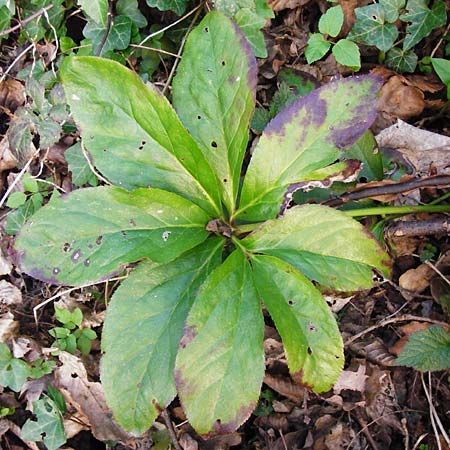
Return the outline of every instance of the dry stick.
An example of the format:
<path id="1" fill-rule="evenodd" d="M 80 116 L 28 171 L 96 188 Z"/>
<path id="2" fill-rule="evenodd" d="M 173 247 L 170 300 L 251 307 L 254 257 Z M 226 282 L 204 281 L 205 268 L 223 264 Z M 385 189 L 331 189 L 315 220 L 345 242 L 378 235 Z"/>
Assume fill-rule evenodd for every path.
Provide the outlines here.
<path id="1" fill-rule="evenodd" d="M 163 54 L 177 58 L 181 58 L 179 55 L 171 52 L 165 51 L 165 50 L 152 47 L 150 47 L 138 44 L 130 44 L 130 48 L 131 47 L 148 50 Z"/>
<path id="2" fill-rule="evenodd" d="M 174 427 L 172 422 L 167 411 L 167 409 L 163 409 L 161 413 L 161 415 L 166 425 L 173 445 L 176 450 L 183 450 L 178 441 Z"/>
<path id="3" fill-rule="evenodd" d="M 48 5 L 42 8 L 30 16 L 25 19 L 21 21 L 16 25 L 0 32 L 0 36 L 2 36 L 10 33 L 13 32 L 29 22 L 40 16 L 50 9 L 54 7 L 53 3 Z"/>
<path id="4" fill-rule="evenodd" d="M 436 426 L 435 419 L 432 408 L 432 404 L 431 397 L 425 382 L 423 375 L 423 373 L 421 373 L 421 379 L 424 391 L 427 398 L 427 400 L 429 404 L 429 411 L 430 419 L 435 436 L 435 437 L 437 444 L 439 450 L 443 450 L 441 445 L 438 431 Z M 431 384 L 430 387 L 431 389 Z"/>
<path id="5" fill-rule="evenodd" d="M 178 57 L 175 61 L 170 72 L 164 88 L 163 87 L 162 94 L 164 95 L 167 90 L 174 75 L 179 61 L 179 58 L 181 58 L 181 54 L 188 36 L 194 25 L 199 15 L 200 11 L 201 10 L 198 10 L 190 24 L 186 33 L 182 40 L 180 47 L 177 53 Z"/>
<path id="6" fill-rule="evenodd" d="M 424 236 L 450 232 L 450 217 L 441 217 L 436 219 L 412 221 L 400 221 L 386 227 L 384 234 L 386 238 L 399 237 Z"/>
<path id="7" fill-rule="evenodd" d="M 431 53 L 430 56 L 431 59 L 432 57 L 433 59 L 434 55 L 444 40 L 445 35 L 447 34 L 450 28 L 450 23 L 449 23 L 446 28 L 442 36 Z"/>
<path id="8" fill-rule="evenodd" d="M 426 322 L 445 327 L 449 327 L 449 323 L 442 322 L 432 319 L 424 317 L 416 316 L 407 314 L 401 316 L 380 321 L 379 323 L 369 327 L 353 336 L 345 341 L 344 345 L 347 346 L 351 344 L 358 339 L 372 331 L 390 324 L 395 323 L 407 321 L 413 321 Z"/>
<path id="9" fill-rule="evenodd" d="M 87 151 L 84 146 L 83 142 L 81 139 L 80 144 L 83 155 L 85 158 L 87 162 L 90 169 L 95 176 L 106 184 L 111 186 L 111 184 L 108 180 L 98 173 L 93 165 L 93 164 Z"/>
<path id="10" fill-rule="evenodd" d="M 27 47 L 20 53 L 19 54 L 5 71 L 0 79 L 0 83 L 2 83 L 5 79 L 8 74 L 19 60 L 27 53 L 30 49 L 35 48 L 35 44 L 33 43 Z"/>
<path id="11" fill-rule="evenodd" d="M 96 52 L 96 56 L 100 56 L 101 54 L 109 34 L 111 30 L 113 18 L 113 0 L 109 0 L 108 4 L 107 19 L 106 28 L 103 36 L 98 48 Z"/>
<path id="12" fill-rule="evenodd" d="M 375 197 L 385 195 L 397 194 L 413 190 L 419 188 L 427 187 L 450 186 L 450 175 L 439 175 L 418 179 L 414 179 L 409 181 L 390 184 L 384 184 L 379 186 L 363 188 L 345 193 L 339 197 L 328 200 L 322 203 L 324 205 L 335 207 L 350 201 L 358 200 L 370 197 Z"/>
<path id="13" fill-rule="evenodd" d="M 377 445 L 373 437 L 372 436 L 369 431 L 369 426 L 366 421 L 361 415 L 357 410 L 354 416 L 361 427 L 361 430 L 365 436 L 373 450 L 379 450 Z"/>
<path id="14" fill-rule="evenodd" d="M 76 290 L 104 283 L 111 281 L 115 281 L 122 280 L 128 278 L 128 276 L 121 276 L 123 277 L 118 277 L 107 280 L 99 281 L 67 289 L 58 293 L 54 295 L 37 305 L 33 309 L 33 314 L 35 321 L 36 325 L 38 325 L 37 313 L 39 309 L 43 307 L 52 301 L 64 295 L 72 292 Z"/>

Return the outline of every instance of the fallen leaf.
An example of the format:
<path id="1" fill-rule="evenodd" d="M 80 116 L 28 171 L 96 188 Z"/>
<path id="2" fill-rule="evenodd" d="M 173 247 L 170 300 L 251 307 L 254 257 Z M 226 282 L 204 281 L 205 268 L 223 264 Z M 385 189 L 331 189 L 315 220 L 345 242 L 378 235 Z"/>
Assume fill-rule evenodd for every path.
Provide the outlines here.
<path id="1" fill-rule="evenodd" d="M 72 405 L 77 411 L 85 417 L 85 423 L 90 423 L 92 434 L 99 440 L 104 441 L 106 440 L 119 441 L 125 444 L 129 441 L 134 440 L 132 436 L 124 431 L 116 424 L 112 418 L 112 414 L 107 406 L 101 384 L 97 382 L 88 382 L 86 369 L 79 358 L 66 352 L 61 352 L 59 356 L 62 365 L 55 370 L 55 387 L 63 393 L 67 403 Z"/>
<path id="2" fill-rule="evenodd" d="M 330 306 L 333 313 L 337 313 L 343 309 L 355 296 L 354 295 L 347 297 L 344 298 L 335 296 L 328 295 L 324 296 L 324 297 L 326 301 Z"/>
<path id="3" fill-rule="evenodd" d="M 183 433 L 180 437 L 179 439 L 179 443 L 183 450 L 198 450 L 198 442 L 194 439 L 187 433 Z"/>
<path id="4" fill-rule="evenodd" d="M 264 383 L 272 389 L 287 398 L 295 402 L 299 402 L 303 401 L 305 394 L 305 389 L 293 381 L 288 377 L 274 376 L 268 373 L 264 377 Z"/>
<path id="5" fill-rule="evenodd" d="M 343 450 L 347 449 L 352 442 L 355 435 L 355 431 L 345 424 L 339 421 L 337 424 L 333 426 L 325 437 L 324 441 L 325 449 L 328 450 Z"/>
<path id="6" fill-rule="evenodd" d="M 405 335 L 397 341 L 394 345 L 389 348 L 390 353 L 397 356 L 401 353 L 404 347 L 408 340 L 409 336 L 415 332 L 428 328 L 432 324 L 417 321 L 413 321 L 398 328 Z"/>
<path id="7" fill-rule="evenodd" d="M 395 357 L 391 355 L 388 351 L 384 342 L 379 338 L 368 337 L 368 338 L 360 340 L 354 342 L 349 345 L 349 349 L 354 352 L 364 357 L 372 362 L 386 367 L 390 367 L 394 366 Z"/>
<path id="8" fill-rule="evenodd" d="M 397 150 L 415 169 L 417 174 L 422 175 L 430 175 L 430 168 L 433 168 L 433 174 L 450 174 L 450 137 L 445 136 L 418 128 L 408 124 L 399 119 L 396 124 L 389 127 L 380 132 L 376 137 L 378 146 Z"/>
<path id="9" fill-rule="evenodd" d="M 255 419 L 254 423 L 258 426 L 266 429 L 271 428 L 284 432 L 288 431 L 289 423 L 288 419 L 285 414 L 274 413 L 271 414 L 260 416 L 256 419 Z"/>
<path id="10" fill-rule="evenodd" d="M 89 430 L 88 425 L 83 423 L 85 416 L 77 412 L 76 412 L 69 418 L 63 420 L 63 424 L 65 433 L 68 440 L 75 436 L 82 431 Z"/>
<path id="11" fill-rule="evenodd" d="M 429 287 L 430 281 L 435 274 L 434 270 L 426 264 L 421 264 L 416 268 L 408 270 L 400 276 L 399 281 L 399 286 L 404 289 L 413 293 L 421 293 Z M 406 299 L 405 295 L 408 297 L 412 297 L 407 293 L 401 293 Z"/>
<path id="12" fill-rule="evenodd" d="M 12 265 L 10 261 L 5 257 L 1 251 L 0 252 L 0 276 L 3 275 L 9 275 L 12 269 Z"/>
<path id="13" fill-rule="evenodd" d="M 14 112 L 17 108 L 25 103 L 25 90 L 23 85 L 19 81 L 12 79 L 8 79 L 0 83 L 0 111 L 4 108 L 9 110 L 10 112 Z"/>
<path id="14" fill-rule="evenodd" d="M 9 312 L 0 315 L 0 342 L 4 343 L 16 336 L 19 329 L 19 322 L 14 320 L 13 314 Z"/>
<path id="15" fill-rule="evenodd" d="M 0 303 L 7 305 L 15 305 L 22 304 L 22 295 L 20 290 L 15 286 L 9 282 L 5 280 L 0 280 Z"/>
<path id="16" fill-rule="evenodd" d="M 359 392 L 363 393 L 365 389 L 365 384 L 368 377 L 365 373 L 366 367 L 361 364 L 356 372 L 346 370 L 342 371 L 340 376 L 333 388 L 333 392 L 336 394 L 340 394 L 342 390 L 350 390 Z"/>
<path id="17" fill-rule="evenodd" d="M 293 9 L 306 5 L 311 0 L 268 0 L 268 4 L 271 9 L 275 12 L 277 12 L 281 11 L 285 9 Z"/>

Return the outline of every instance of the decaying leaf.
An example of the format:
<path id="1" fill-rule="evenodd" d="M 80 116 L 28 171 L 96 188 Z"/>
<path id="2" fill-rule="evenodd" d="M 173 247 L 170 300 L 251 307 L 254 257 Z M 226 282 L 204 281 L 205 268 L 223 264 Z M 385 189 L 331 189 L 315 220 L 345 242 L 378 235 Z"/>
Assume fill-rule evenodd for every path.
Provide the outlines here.
<path id="1" fill-rule="evenodd" d="M 96 438 L 103 441 L 108 440 L 119 441 L 125 443 L 133 437 L 124 431 L 113 421 L 111 412 L 106 405 L 103 390 L 100 383 L 96 382 L 90 382 L 87 377 L 87 373 L 83 364 L 79 358 L 66 352 L 62 352 L 59 356 L 62 365 L 55 370 L 55 387 L 60 390 L 63 394 L 67 403 L 73 406 L 79 413 L 83 415 L 85 421 L 91 425 L 91 431 Z"/>
<path id="2" fill-rule="evenodd" d="M 389 348 L 390 353 L 397 356 L 401 353 L 404 347 L 408 340 L 409 336 L 415 332 L 428 328 L 431 324 L 422 322 L 413 321 L 398 328 L 405 335 L 397 341 L 394 345 Z"/>
<path id="3" fill-rule="evenodd" d="M 287 398 L 295 402 L 299 402 L 303 401 L 305 394 L 305 389 L 294 382 L 288 377 L 275 376 L 268 373 L 266 373 L 264 377 L 264 383 L 272 389 Z"/>
<path id="4" fill-rule="evenodd" d="M 15 168 L 17 165 L 17 161 L 10 149 L 9 141 L 6 135 L 0 142 L 0 173 L 3 171 Z"/>
<path id="5" fill-rule="evenodd" d="M 24 104 L 25 100 L 25 90 L 23 85 L 18 81 L 13 79 L 9 79 L 0 83 L 0 111 L 4 108 L 10 111 L 10 112 L 14 112 L 18 107 Z"/>
<path id="6" fill-rule="evenodd" d="M 16 305 L 22 303 L 22 295 L 20 290 L 15 286 L 9 282 L 5 280 L 0 280 L 0 303 L 7 305 Z"/>
<path id="7" fill-rule="evenodd" d="M 419 175 L 429 175 L 431 170 L 433 174 L 450 174 L 450 137 L 442 135 L 418 128 L 399 119 L 396 124 L 380 132 L 376 137 L 377 142 L 379 147 L 395 149 L 409 161 Z"/>
<path id="8" fill-rule="evenodd" d="M 420 293 L 429 287 L 430 281 L 435 274 L 434 270 L 430 266 L 426 264 L 420 264 L 417 268 L 411 269 L 402 274 L 399 279 L 399 286 L 404 289 L 413 293 Z M 404 297 L 408 293 L 403 293 Z"/>
<path id="9" fill-rule="evenodd" d="M 356 372 L 347 370 L 344 370 L 336 383 L 333 388 L 334 394 L 340 394 L 344 390 L 349 390 L 361 392 L 361 393 L 365 391 L 366 380 L 368 377 L 365 373 L 366 367 L 361 364 Z"/>
<path id="10" fill-rule="evenodd" d="M 0 342 L 4 343 L 15 336 L 19 329 L 19 322 L 14 319 L 14 315 L 9 312 L 0 315 Z"/>

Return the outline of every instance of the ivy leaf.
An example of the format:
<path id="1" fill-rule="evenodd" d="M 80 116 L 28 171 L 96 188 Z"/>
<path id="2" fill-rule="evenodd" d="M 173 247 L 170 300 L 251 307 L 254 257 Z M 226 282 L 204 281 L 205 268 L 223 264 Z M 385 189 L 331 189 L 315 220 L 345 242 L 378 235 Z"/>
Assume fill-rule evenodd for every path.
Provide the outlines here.
<path id="1" fill-rule="evenodd" d="M 344 18 L 342 7 L 340 5 L 329 8 L 320 18 L 319 21 L 318 26 L 320 33 L 328 35 L 332 37 L 336 37 L 340 32 L 343 24 Z"/>
<path id="2" fill-rule="evenodd" d="M 116 62 L 100 58 L 90 57 L 65 58 L 60 72 L 67 99 L 75 120 L 80 126 L 83 139 L 97 169 L 113 182 L 128 189 L 151 186 L 175 192 L 199 205 L 212 215 L 218 215 L 220 204 L 217 181 L 208 163 L 195 142 L 184 128 L 170 104 L 154 87 L 147 87 L 138 76 Z M 103 118 L 100 122 L 97 117 Z"/>
<path id="3" fill-rule="evenodd" d="M 347 38 L 363 44 L 375 46 L 379 49 L 384 52 L 388 51 L 393 45 L 398 36 L 398 30 L 396 26 L 388 22 L 384 8 L 379 4 L 373 4 L 355 9 L 356 21 L 352 29 Z"/>
<path id="4" fill-rule="evenodd" d="M 223 247 L 223 239 L 215 238 L 208 241 L 187 254 L 167 264 L 159 265 L 149 261 L 141 263 L 121 285 L 114 294 L 109 306 L 102 337 L 102 348 L 105 353 L 102 359 L 102 383 L 108 403 L 112 410 L 118 423 L 126 429 L 140 435 L 149 428 L 159 414 L 161 408 L 166 407 L 175 396 L 176 392 L 173 374 L 178 345 L 183 333 L 183 327 L 188 313 L 199 287 L 211 270 L 220 264 Z"/>
<path id="5" fill-rule="evenodd" d="M 353 42 L 347 39 L 341 39 L 332 47 L 332 52 L 335 57 L 336 61 L 340 64 L 350 67 L 354 70 L 359 70 L 361 66 L 361 63 L 359 47 Z"/>
<path id="6" fill-rule="evenodd" d="M 303 205 L 289 209 L 282 218 L 267 221 L 244 239 L 241 244 L 253 252 L 268 254 L 282 259 L 295 267 L 310 278 L 325 286 L 346 291 L 355 290 L 372 286 L 372 272 L 370 267 L 376 268 L 386 276 L 390 274 L 390 263 L 388 255 L 383 251 L 376 240 L 372 237 L 368 236 L 361 224 L 350 218 L 340 211 L 318 205 Z"/>
<path id="7" fill-rule="evenodd" d="M 25 223 L 42 205 L 43 201 L 43 196 L 38 193 L 29 197 L 25 204 L 21 206 L 17 209 L 8 214 L 6 223 L 5 230 L 8 234 L 15 235 L 22 227 Z"/>
<path id="8" fill-rule="evenodd" d="M 329 390 L 339 377 L 344 365 L 343 342 L 335 320 L 327 304 L 320 293 L 314 285 L 292 266 L 275 257 L 262 255 L 252 257 L 255 284 L 259 294 L 267 308 L 282 338 L 290 372 L 294 380 L 318 393 Z"/>
<path id="9" fill-rule="evenodd" d="M 119 16 L 125 16 L 129 17 L 132 21 L 138 28 L 142 28 L 147 26 L 147 20 L 143 14 L 140 11 L 138 7 L 138 0 L 118 0 L 116 6 L 116 11 Z"/>
<path id="10" fill-rule="evenodd" d="M 431 10 L 428 6 L 430 0 L 408 0 L 406 8 L 408 12 L 400 16 L 400 21 L 409 22 L 409 24 L 406 29 L 406 34 L 403 46 L 403 50 L 406 51 L 410 49 L 428 35 L 437 27 L 445 25 L 447 20 L 445 2 L 440 0 L 435 0 Z"/>
<path id="11" fill-rule="evenodd" d="M 441 327 L 434 325 L 426 329 L 418 331 L 409 336 L 408 340 L 402 352 L 396 360 L 396 365 L 408 366 L 424 372 L 428 371 L 445 370 L 450 368 L 450 334 Z"/>
<path id="12" fill-rule="evenodd" d="M 262 34 L 261 28 L 266 24 L 266 19 L 262 17 L 248 8 L 241 8 L 233 18 L 251 45 L 252 48 L 256 57 L 263 58 L 267 58 L 267 51 L 263 33 Z"/>
<path id="13" fill-rule="evenodd" d="M 20 359 L 13 357 L 9 348 L 5 343 L 0 343 L 0 386 L 7 387 L 18 393 L 27 379 L 30 375 L 30 369 L 26 362 Z"/>
<path id="14" fill-rule="evenodd" d="M 87 184 L 93 186 L 97 186 L 98 182 L 97 176 L 93 173 L 87 161 L 85 156 L 83 155 L 80 142 L 78 142 L 72 146 L 64 152 L 64 156 L 68 164 L 68 169 L 72 174 L 72 181 L 75 186 L 81 186 Z"/>
<path id="15" fill-rule="evenodd" d="M 395 47 L 390 49 L 386 56 L 385 62 L 386 66 L 400 73 L 413 73 L 415 70 L 417 65 L 418 59 L 417 55 L 411 50 L 406 51 Z"/>
<path id="16" fill-rule="evenodd" d="M 187 200 L 175 194 L 157 189 L 139 189 L 129 192 L 117 187 L 98 187 L 74 191 L 70 195 L 53 200 L 35 214 L 32 220 L 23 227 L 15 243 L 15 249 L 21 262 L 23 271 L 38 279 L 54 284 L 70 284 L 79 285 L 98 280 L 123 270 L 125 264 L 147 257 L 159 262 L 168 262 L 205 240 L 208 234 L 205 228 L 208 218 L 205 212 Z"/>
<path id="17" fill-rule="evenodd" d="M 55 450 L 61 447 L 67 440 L 64 432 L 64 428 L 61 414 L 53 400 L 46 396 L 34 402 L 33 403 L 33 412 L 38 420 L 36 421 L 30 419 L 26 421 L 21 431 L 21 438 L 25 440 L 44 443 L 48 450 Z"/>
<path id="18" fill-rule="evenodd" d="M 380 181 L 384 178 L 382 155 L 376 148 L 377 144 L 373 134 L 368 130 L 350 149 L 342 151 L 345 157 L 361 160 L 363 164 L 363 168 L 359 174 L 359 180 L 364 177 L 366 181 Z"/>
<path id="19" fill-rule="evenodd" d="M 450 99 L 450 61 L 445 59 L 439 58 L 432 58 L 431 61 L 433 68 L 441 80 L 447 87 L 447 98 Z"/>
<path id="20" fill-rule="evenodd" d="M 93 21 L 88 21 L 83 30 L 83 35 L 92 41 L 92 48 L 94 53 L 96 54 L 102 42 L 103 44 L 101 55 L 103 55 L 113 50 L 124 50 L 129 46 L 131 38 L 132 20 L 126 16 L 115 16 L 105 42 L 103 42 L 104 37 L 107 32 L 107 26 L 99 24 Z"/>
<path id="21" fill-rule="evenodd" d="M 234 210 L 240 179 L 241 168 L 248 141 L 248 128 L 254 110 L 256 82 L 256 61 L 252 51 L 246 40 L 233 22 L 221 13 L 213 11 L 204 18 L 198 27 L 191 32 L 187 40 L 182 60 L 173 83 L 173 103 L 183 123 L 198 143 L 202 151 L 217 175 L 222 187 L 223 202 L 230 213 Z M 206 59 L 198 55 L 212 55 Z"/>
<path id="22" fill-rule="evenodd" d="M 146 0 L 147 5 L 154 8 L 158 8 L 161 11 L 165 11 L 170 10 L 175 12 L 176 14 L 181 15 L 185 12 L 188 4 L 188 0 Z"/>
<path id="23" fill-rule="evenodd" d="M 384 8 L 386 21 L 390 23 L 394 23 L 398 19 L 399 15 L 399 11 L 404 8 L 405 4 L 405 0 L 379 0 L 379 4 Z"/>
<path id="24" fill-rule="evenodd" d="M 106 27 L 107 20 L 108 4 L 108 0 L 78 0 L 77 2 L 81 7 L 84 13 L 96 23 L 101 26 Z"/>
<path id="25" fill-rule="evenodd" d="M 376 116 L 375 108 L 380 79 L 368 77 L 349 78 L 330 83 L 298 100 L 285 109 L 268 124 L 254 150 L 244 181 L 239 209 L 235 218 L 244 221 L 260 221 L 276 217 L 282 203 L 284 195 L 289 185 L 310 179 L 309 174 L 334 162 L 339 154 L 339 149 L 352 145 L 371 125 Z"/>
<path id="26" fill-rule="evenodd" d="M 221 266 L 211 273 L 199 293 L 188 316 L 176 363 L 175 379 L 181 401 L 191 424 L 199 434 L 206 436 L 231 432 L 237 429 L 249 416 L 257 404 L 264 373 L 264 356 L 262 348 L 264 323 L 259 300 L 254 284 L 250 266 L 242 252 L 236 249 Z"/>
<path id="27" fill-rule="evenodd" d="M 321 59 L 329 50 L 331 46 L 331 43 L 327 41 L 321 33 L 315 33 L 310 36 L 305 52 L 305 56 L 307 60 L 308 64 L 312 64 L 314 62 Z"/>

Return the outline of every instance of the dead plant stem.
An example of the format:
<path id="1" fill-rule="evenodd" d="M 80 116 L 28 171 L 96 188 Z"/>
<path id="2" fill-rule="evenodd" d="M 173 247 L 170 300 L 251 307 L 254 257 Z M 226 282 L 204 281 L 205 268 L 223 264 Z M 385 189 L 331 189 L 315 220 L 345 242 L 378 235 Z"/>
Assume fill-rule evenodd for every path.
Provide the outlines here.
<path id="1" fill-rule="evenodd" d="M 39 17 L 50 9 L 54 7 L 55 6 L 51 3 L 50 3 L 28 17 L 22 20 L 16 25 L 0 32 L 0 36 L 3 36 L 15 31 L 20 28 L 26 24 Z"/>

